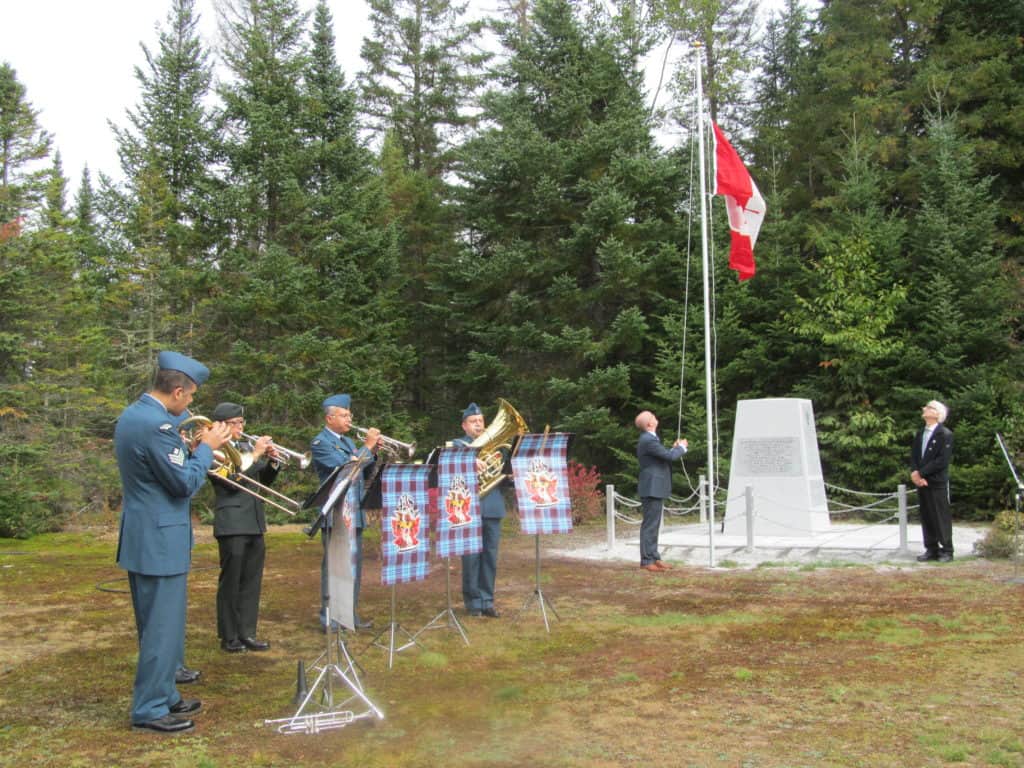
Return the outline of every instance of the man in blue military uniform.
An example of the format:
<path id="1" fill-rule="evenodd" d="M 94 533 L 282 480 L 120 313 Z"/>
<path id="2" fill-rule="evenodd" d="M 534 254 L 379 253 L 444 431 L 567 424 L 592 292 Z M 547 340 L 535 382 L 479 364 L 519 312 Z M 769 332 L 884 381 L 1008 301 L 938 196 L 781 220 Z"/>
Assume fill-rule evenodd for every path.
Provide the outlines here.
<path id="1" fill-rule="evenodd" d="M 462 589 L 465 608 L 470 616 L 485 616 L 498 619 L 499 613 L 494 605 L 495 582 L 502 521 L 505 515 L 505 504 L 500 490 L 496 487 L 479 499 L 482 535 L 482 551 L 476 554 L 462 555 Z M 462 426 L 464 434 L 451 442 L 469 445 L 485 431 L 484 415 L 476 403 L 470 403 L 462 414 Z M 478 459 L 478 472 L 481 467 Z"/>
<path id="2" fill-rule="evenodd" d="M 263 500 L 220 477 L 210 477 L 215 490 L 214 535 L 218 543 L 220 570 L 216 603 L 218 632 L 222 649 L 230 653 L 269 650 L 269 642 L 257 639 L 256 631 L 265 557 L 264 534 L 267 528 Z M 217 404 L 211 415 L 212 420 L 224 422 L 231 430 L 231 443 L 245 461 L 247 456 L 252 459 L 242 474 L 266 486 L 272 484 L 279 470 L 277 455 L 270 436 L 260 436 L 252 444 L 243 435 L 245 423 L 243 406 L 228 401 Z"/>
<path id="3" fill-rule="evenodd" d="M 181 717 L 200 710 L 200 701 L 181 698 L 175 684 L 175 673 L 184 653 L 186 585 L 193 542 L 189 501 L 194 492 L 205 482 L 214 451 L 230 437 L 226 425 L 214 422 L 190 455 L 178 432 L 178 418 L 188 407 L 198 386 L 206 381 L 210 371 L 200 363 L 179 353 L 164 351 L 158 355 L 158 369 L 152 388 L 122 412 L 115 429 L 114 445 L 123 487 L 123 503 L 117 552 L 117 564 L 127 571 L 140 647 L 131 710 L 132 727 L 164 733 L 191 731 L 194 721 Z"/>
<path id="4" fill-rule="evenodd" d="M 368 429 L 364 438 L 365 445 L 358 449 L 347 434 L 352 428 L 351 397 L 347 394 L 337 394 L 324 399 L 323 404 L 325 426 L 312 441 L 311 450 L 314 467 L 322 484 L 335 468 L 346 464 L 354 458 L 363 457 L 370 459 L 363 473 L 353 484 L 352 499 L 361 500 L 363 493 L 363 477 L 370 471 L 375 458 L 373 454 L 380 436 L 379 430 L 375 428 Z M 362 559 L 362 535 L 365 522 L 361 503 L 357 503 L 352 512 L 353 517 L 355 570 L 354 578 L 353 613 L 356 629 L 368 629 L 372 627 L 372 621 L 360 619 L 358 615 L 358 600 L 361 583 Z M 321 607 L 319 617 L 321 625 L 327 630 L 326 609 L 327 605 L 328 585 L 326 538 L 322 535 L 324 550 L 321 566 Z M 331 631 L 339 628 L 332 619 Z"/>
<path id="5" fill-rule="evenodd" d="M 651 411 L 642 411 L 635 419 L 635 425 L 640 431 L 636 452 L 640 467 L 638 491 L 641 498 L 642 520 L 640 534 L 641 567 L 647 571 L 658 572 L 671 569 L 668 565 L 662 562 L 658 547 L 658 540 L 664 500 L 671 494 L 671 473 L 673 463 L 687 452 L 688 442 L 684 439 L 677 439 L 671 449 L 666 448 L 657 436 L 658 420 Z"/>

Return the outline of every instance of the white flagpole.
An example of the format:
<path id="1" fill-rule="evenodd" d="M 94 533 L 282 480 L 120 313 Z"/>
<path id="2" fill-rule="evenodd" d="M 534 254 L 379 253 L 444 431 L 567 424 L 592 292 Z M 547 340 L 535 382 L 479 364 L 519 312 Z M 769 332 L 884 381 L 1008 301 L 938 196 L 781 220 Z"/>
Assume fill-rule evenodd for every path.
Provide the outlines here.
<path id="1" fill-rule="evenodd" d="M 709 565 L 715 567 L 714 531 L 715 525 L 715 495 L 713 408 L 711 327 L 710 314 L 711 301 L 710 290 L 710 272 L 708 246 L 708 233 L 709 203 L 707 199 L 707 181 L 705 159 L 701 53 L 702 49 L 700 43 L 695 43 L 697 98 L 697 114 L 699 159 L 701 230 L 704 310 L 704 330 L 706 398 L 707 460 L 707 474 L 709 519 Z"/>

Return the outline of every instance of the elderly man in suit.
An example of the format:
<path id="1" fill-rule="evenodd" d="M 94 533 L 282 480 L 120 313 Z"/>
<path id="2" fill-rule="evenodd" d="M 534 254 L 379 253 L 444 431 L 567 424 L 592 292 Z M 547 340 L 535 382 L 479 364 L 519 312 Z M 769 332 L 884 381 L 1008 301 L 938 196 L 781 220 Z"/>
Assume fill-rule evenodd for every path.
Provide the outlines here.
<path id="1" fill-rule="evenodd" d="M 269 650 L 269 642 L 257 639 L 256 630 L 265 557 L 266 520 L 263 500 L 219 477 L 211 477 L 215 492 L 214 535 L 218 543 L 220 566 L 216 604 L 218 633 L 222 649 L 230 653 Z M 259 436 L 253 444 L 243 437 L 245 422 L 243 405 L 223 401 L 216 406 L 210 417 L 215 421 L 223 421 L 231 430 L 231 444 L 244 459 L 251 456 L 251 461 L 242 473 L 268 487 L 277 476 L 279 465 L 271 436 Z"/>
<path id="2" fill-rule="evenodd" d="M 641 498 L 642 520 L 640 535 L 641 568 L 653 572 L 668 570 L 669 566 L 662 562 L 658 547 L 658 539 L 664 501 L 671 493 L 671 476 L 672 464 L 687 452 L 688 442 L 684 439 L 676 440 L 671 449 L 666 449 L 657 436 L 658 420 L 651 411 L 643 411 L 635 418 L 635 424 L 640 433 L 636 451 L 640 466 L 638 491 Z"/>
<path id="3" fill-rule="evenodd" d="M 195 727 L 193 721 L 182 716 L 199 711 L 200 701 L 182 698 L 175 685 L 175 672 L 184 652 L 187 577 L 193 542 L 189 500 L 206 479 L 214 454 L 229 437 L 228 426 L 215 422 L 190 454 L 178 433 L 178 416 L 185 412 L 199 386 L 207 380 L 210 371 L 200 363 L 180 353 L 165 351 L 158 355 L 158 369 L 152 388 L 122 412 L 115 429 L 114 446 L 123 488 L 123 503 L 116 560 L 128 575 L 139 646 L 131 712 L 132 727 L 164 733 L 185 732 Z"/>
<path id="4" fill-rule="evenodd" d="M 917 488 L 925 552 L 916 558 L 921 562 L 935 560 L 944 562 L 953 561 L 952 523 L 949 502 L 949 478 L 948 471 L 953 449 L 953 433 L 944 425 L 948 412 L 947 406 L 936 400 L 932 400 L 922 408 L 923 427 L 916 434 L 912 444 L 910 458 L 911 480 Z"/>
<path id="5" fill-rule="evenodd" d="M 364 438 L 364 446 L 359 449 L 347 434 L 352 428 L 351 397 L 347 394 L 337 394 L 324 399 L 323 404 L 325 426 L 311 442 L 312 463 L 322 484 L 336 467 L 343 466 L 357 456 L 371 459 L 361 475 L 353 484 L 352 498 L 361 500 L 363 493 L 363 477 L 370 472 L 375 458 L 373 454 L 380 437 L 380 431 L 375 428 L 368 429 Z M 358 600 L 361 584 L 362 558 L 362 537 L 365 521 L 361 504 L 357 503 L 352 512 L 354 535 L 355 564 L 353 606 L 355 629 L 368 629 L 372 627 L 372 621 L 360 619 L 358 615 Z M 321 599 L 320 622 L 326 631 L 337 630 L 338 626 L 327 627 L 328 574 L 327 569 L 327 538 L 322 536 L 324 551 L 321 566 Z"/>

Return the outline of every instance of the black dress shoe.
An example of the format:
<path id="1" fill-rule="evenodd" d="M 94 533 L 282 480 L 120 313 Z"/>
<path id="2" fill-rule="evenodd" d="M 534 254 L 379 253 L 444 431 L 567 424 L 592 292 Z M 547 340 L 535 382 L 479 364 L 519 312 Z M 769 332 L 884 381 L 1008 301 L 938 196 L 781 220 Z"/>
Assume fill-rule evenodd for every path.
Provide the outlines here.
<path id="1" fill-rule="evenodd" d="M 938 562 L 952 562 L 954 558 L 952 553 L 947 553 L 943 552 L 945 553 L 940 553 L 937 557 Z"/>
<path id="2" fill-rule="evenodd" d="M 161 733 L 180 733 L 189 731 L 194 728 L 194 722 L 190 719 L 179 718 L 169 714 L 151 721 L 136 723 L 132 723 L 132 728 L 138 730 L 148 730 Z"/>
<path id="3" fill-rule="evenodd" d="M 222 650 L 231 653 L 238 653 L 246 650 L 246 646 L 238 639 L 234 639 L 229 641 L 222 641 L 221 646 Z"/>
<path id="4" fill-rule="evenodd" d="M 262 641 L 252 637 L 244 637 L 241 641 L 245 648 L 254 651 L 267 651 L 270 647 L 270 643 L 266 641 Z"/>
<path id="5" fill-rule="evenodd" d="M 500 614 L 495 607 L 491 606 L 483 609 L 482 608 L 481 615 L 492 618 L 499 618 Z"/>
<path id="6" fill-rule="evenodd" d="M 931 561 L 939 559 L 939 554 L 932 552 L 926 552 L 916 557 L 917 562 L 924 562 Z"/>
<path id="7" fill-rule="evenodd" d="M 480 617 L 482 614 L 481 610 L 467 610 L 467 615 L 473 617 Z"/>
<path id="8" fill-rule="evenodd" d="M 365 630 L 373 628 L 373 620 L 357 620 L 355 623 L 355 628 L 359 630 Z"/>
<path id="9" fill-rule="evenodd" d="M 194 713 L 199 711 L 202 705 L 199 699 L 191 699 L 181 698 L 179 702 L 169 708 L 170 715 L 181 715 Z"/>
<path id="10" fill-rule="evenodd" d="M 175 683 L 179 685 L 184 684 L 189 684 L 197 682 L 201 676 L 201 671 L 190 669 L 186 667 L 181 667 L 176 671 L 175 678 Z"/>

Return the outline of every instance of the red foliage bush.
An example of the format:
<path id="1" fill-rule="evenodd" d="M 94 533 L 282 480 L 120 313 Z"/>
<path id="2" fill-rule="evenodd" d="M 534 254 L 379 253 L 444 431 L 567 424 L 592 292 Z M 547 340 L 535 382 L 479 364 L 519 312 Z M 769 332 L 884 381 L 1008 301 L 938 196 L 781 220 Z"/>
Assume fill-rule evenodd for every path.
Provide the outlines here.
<path id="1" fill-rule="evenodd" d="M 573 521 L 574 525 L 603 516 L 604 512 L 604 495 L 601 484 L 602 478 L 596 467 L 586 467 L 571 459 L 568 464 L 568 473 Z"/>

